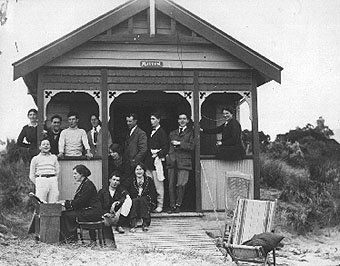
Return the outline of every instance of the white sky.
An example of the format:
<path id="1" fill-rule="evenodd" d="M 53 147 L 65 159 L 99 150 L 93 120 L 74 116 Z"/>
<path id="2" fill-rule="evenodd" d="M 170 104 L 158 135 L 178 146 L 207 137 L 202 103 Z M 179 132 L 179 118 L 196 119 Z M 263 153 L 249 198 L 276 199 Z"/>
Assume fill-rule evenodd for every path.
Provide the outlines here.
<path id="1" fill-rule="evenodd" d="M 275 138 L 276 134 L 284 133 L 298 126 L 304 126 L 308 123 L 314 124 L 319 115 L 324 117 L 328 126 L 333 130 L 340 128 L 340 94 L 338 90 L 340 83 L 340 33 L 340 0 L 211 0 L 176 0 L 174 1 L 284 68 L 282 75 L 282 85 L 272 81 L 258 88 L 259 129 Z M 0 28 L 0 140 L 17 137 L 21 129 L 28 121 L 26 116 L 27 110 L 35 106 L 31 96 L 27 95 L 27 88 L 21 78 L 14 82 L 12 63 L 106 12 L 125 2 L 125 0 L 19 0 L 10 0 L 6 24 Z"/>

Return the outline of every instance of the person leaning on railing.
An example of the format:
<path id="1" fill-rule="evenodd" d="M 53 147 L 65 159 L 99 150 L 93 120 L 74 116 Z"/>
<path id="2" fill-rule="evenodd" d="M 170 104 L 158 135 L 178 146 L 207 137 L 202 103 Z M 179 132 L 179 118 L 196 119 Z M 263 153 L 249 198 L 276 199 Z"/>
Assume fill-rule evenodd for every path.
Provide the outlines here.
<path id="1" fill-rule="evenodd" d="M 59 153 L 57 157 L 62 158 L 65 156 L 73 156 L 77 157 L 82 156 L 83 150 L 83 146 L 86 151 L 85 155 L 87 159 L 92 159 L 93 155 L 90 150 L 90 148 L 88 140 L 87 135 L 84 129 L 78 128 L 79 116 L 76 112 L 69 112 L 68 117 L 69 127 L 61 132 L 59 142 Z"/>
<path id="2" fill-rule="evenodd" d="M 225 121 L 223 124 L 215 128 L 209 129 L 200 129 L 202 133 L 211 134 L 215 134 L 222 133 L 222 137 L 221 142 L 218 146 L 218 150 L 216 156 L 218 159 L 227 160 L 237 160 L 242 158 L 245 154 L 244 146 L 243 145 L 241 136 L 242 132 L 241 126 L 237 120 L 233 118 L 232 110 L 224 106 L 221 111 L 221 112 Z"/>

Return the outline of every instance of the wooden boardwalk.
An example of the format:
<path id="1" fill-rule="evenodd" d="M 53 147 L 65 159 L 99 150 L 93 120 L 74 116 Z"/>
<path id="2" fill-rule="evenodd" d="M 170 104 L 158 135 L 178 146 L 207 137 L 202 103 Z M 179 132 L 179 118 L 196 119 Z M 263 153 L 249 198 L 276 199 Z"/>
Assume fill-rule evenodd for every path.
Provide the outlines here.
<path id="1" fill-rule="evenodd" d="M 223 256 L 216 246 L 212 239 L 206 234 L 201 225 L 200 220 L 203 218 L 175 217 L 173 218 L 152 218 L 152 222 L 148 232 L 143 232 L 141 228 L 137 228 L 137 232 L 133 233 L 126 230 L 125 234 L 121 234 L 115 233 L 115 238 L 118 249 L 125 249 L 148 248 L 166 252 L 176 252 L 184 254 L 189 253 L 198 256 L 202 256 L 204 259 L 218 263 L 223 262 Z"/>

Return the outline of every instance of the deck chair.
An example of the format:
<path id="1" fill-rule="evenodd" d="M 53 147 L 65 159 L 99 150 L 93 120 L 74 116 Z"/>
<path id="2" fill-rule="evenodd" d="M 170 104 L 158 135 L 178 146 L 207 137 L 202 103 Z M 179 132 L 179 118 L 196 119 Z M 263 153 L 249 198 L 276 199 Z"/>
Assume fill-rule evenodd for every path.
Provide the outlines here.
<path id="1" fill-rule="evenodd" d="M 276 201 L 267 201 L 243 199 L 238 199 L 236 209 L 235 207 L 234 215 L 227 242 L 223 242 L 223 246 L 226 250 L 226 258 L 228 254 L 236 264 L 239 265 L 239 261 L 258 263 L 262 263 L 262 265 L 270 265 L 269 258 L 271 252 L 273 255 L 273 262 L 276 266 L 275 253 L 275 249 L 267 254 L 265 252 L 262 246 L 250 246 L 242 245 L 245 241 L 249 240 L 256 234 L 267 232 L 271 232 L 272 230 L 273 223 L 275 212 Z"/>

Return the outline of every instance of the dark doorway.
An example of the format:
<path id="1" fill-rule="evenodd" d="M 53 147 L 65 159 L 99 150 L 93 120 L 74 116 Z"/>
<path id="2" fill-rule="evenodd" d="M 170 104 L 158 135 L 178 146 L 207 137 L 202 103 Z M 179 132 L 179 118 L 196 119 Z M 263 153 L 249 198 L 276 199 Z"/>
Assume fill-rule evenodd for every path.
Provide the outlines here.
<path id="1" fill-rule="evenodd" d="M 136 113 L 138 116 L 138 126 L 146 132 L 149 137 L 151 131 L 150 118 L 151 113 L 156 112 L 160 114 L 161 118 L 161 126 L 168 134 L 179 126 L 177 120 L 179 112 L 184 112 L 191 116 L 191 107 L 187 100 L 177 93 L 167 93 L 159 91 L 139 91 L 135 93 L 126 93 L 122 94 L 114 100 L 109 109 L 109 128 L 113 141 L 122 145 L 124 145 L 125 138 L 127 133 L 126 120 L 126 115 L 130 113 Z M 186 190 L 183 206 L 183 210 L 190 211 L 194 211 L 196 207 L 195 180 L 194 172 L 192 170 Z M 169 207 L 168 190 L 168 184 L 167 179 L 164 181 L 165 195 L 165 203 L 164 208 Z M 167 171 L 165 171 L 165 175 L 167 175 Z"/>

